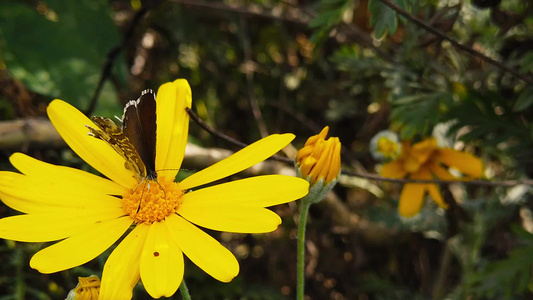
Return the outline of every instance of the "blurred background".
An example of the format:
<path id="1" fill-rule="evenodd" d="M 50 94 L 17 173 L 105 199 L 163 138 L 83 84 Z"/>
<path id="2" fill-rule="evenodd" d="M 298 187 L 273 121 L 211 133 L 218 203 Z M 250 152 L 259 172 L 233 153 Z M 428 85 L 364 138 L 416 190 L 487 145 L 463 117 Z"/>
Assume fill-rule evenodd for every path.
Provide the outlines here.
<path id="1" fill-rule="evenodd" d="M 338 136 L 343 144 L 342 167 L 356 173 L 378 173 L 380 164 L 369 155 L 369 140 L 385 128 L 398 132 L 402 139 L 416 142 L 433 134 L 452 147 L 475 154 L 485 162 L 485 178 L 492 181 L 525 180 L 533 175 L 532 147 L 533 143 L 533 3 L 529 0 L 275 0 L 187 0 L 149 1 L 133 0 L 25 1 L 0 1 L 0 170 L 14 170 L 7 159 L 13 152 L 23 152 L 44 161 L 93 171 L 61 141 L 47 120 L 45 107 L 54 98 L 64 99 L 88 115 L 121 116 L 123 105 L 144 90 L 181 77 L 189 80 L 193 95 L 193 112 L 218 131 L 248 144 L 272 133 L 295 132 L 294 150 L 302 147 L 307 138 L 329 125 L 331 136 Z M 309 299 L 533 299 L 533 205 L 530 184 L 484 186 L 453 184 L 442 188 L 456 199 L 458 208 L 445 212 L 429 200 L 419 215 L 402 219 L 397 212 L 400 184 L 366 179 L 346 173 L 325 200 L 311 207 L 307 230 L 306 293 Z M 187 261 L 185 275 L 192 299 L 294 299 L 298 203 L 271 208 L 284 219 L 280 228 L 271 234 L 251 235 L 209 232 L 235 254 L 241 265 L 240 275 L 228 284 L 218 282 Z M 43 275 L 29 267 L 30 256 L 47 245 L 0 240 L 0 299 L 63 299 L 76 284 L 78 276 L 100 275 L 109 252 L 82 266 L 56 274 Z M 197 147 L 188 153 L 183 167 L 194 172 L 217 160 L 208 150 L 226 155 L 239 147 L 212 136 L 191 121 L 189 142 Z M 272 172 L 294 172 L 291 165 L 271 162 L 233 178 Z M 422 22 L 422 26 L 396 14 L 390 3 Z M 133 299 L 149 299 L 140 283 Z M 0 217 L 18 213 L 1 204 Z"/>

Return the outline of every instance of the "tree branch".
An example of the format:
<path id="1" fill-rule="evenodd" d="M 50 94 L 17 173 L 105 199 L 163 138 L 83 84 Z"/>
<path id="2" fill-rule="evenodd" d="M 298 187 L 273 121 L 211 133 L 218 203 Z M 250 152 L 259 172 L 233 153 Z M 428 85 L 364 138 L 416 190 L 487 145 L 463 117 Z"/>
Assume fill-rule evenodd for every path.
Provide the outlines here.
<path id="1" fill-rule="evenodd" d="M 425 180 L 403 179 L 387 178 L 376 174 L 357 172 L 343 168 L 341 171 L 342 174 L 372 180 L 384 182 L 399 183 L 443 184 L 445 185 L 457 183 L 468 185 L 489 186 L 504 186 L 508 187 L 522 184 L 527 185 L 533 185 L 533 180 L 515 180 L 497 181 L 475 180 L 466 180 L 468 179 L 446 181 L 442 180 Z M 247 144 L 243 143 L 228 136 L 212 128 L 208 125 L 191 110 L 187 107 L 186 110 L 191 118 L 202 128 L 214 136 L 238 147 L 243 148 L 247 146 Z M 290 164 L 294 164 L 294 159 L 275 155 L 269 158 Z"/>
<path id="2" fill-rule="evenodd" d="M 39 148 L 50 147 L 58 147 L 64 145 L 64 142 L 51 124 L 49 120 L 42 118 L 29 118 L 17 120 L 0 122 L 0 149 L 15 149 L 17 150 L 24 149 L 30 146 Z"/>

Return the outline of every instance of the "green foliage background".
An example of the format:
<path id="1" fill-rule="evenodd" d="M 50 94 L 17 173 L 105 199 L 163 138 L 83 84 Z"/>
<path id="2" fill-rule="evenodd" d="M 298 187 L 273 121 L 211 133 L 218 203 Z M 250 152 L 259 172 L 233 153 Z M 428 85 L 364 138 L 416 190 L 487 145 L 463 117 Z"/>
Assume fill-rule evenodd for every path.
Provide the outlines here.
<path id="1" fill-rule="evenodd" d="M 262 137 L 249 100 L 256 100 L 269 133 L 292 132 L 298 135 L 293 145 L 297 148 L 328 124 L 332 136 L 339 136 L 343 146 L 343 166 L 350 170 L 375 172 L 380 165 L 369 155 L 368 142 L 379 130 L 390 129 L 415 142 L 426 137 L 445 123 L 447 141 L 484 159 L 487 180 L 529 179 L 533 174 L 531 153 L 532 141 L 533 87 L 474 56 L 468 55 L 403 18 L 379 0 L 209 1 L 106 1 L 8 0 L 0 2 L 0 119 L 6 121 L 45 115 L 45 107 L 53 98 L 60 98 L 86 111 L 113 48 L 122 47 L 99 97 L 94 115 L 121 115 L 122 105 L 144 90 L 178 78 L 186 78 L 192 86 L 194 111 L 211 126 L 248 144 Z M 453 185 L 448 189 L 460 199 L 458 211 L 442 212 L 429 200 L 420 214 L 408 220 L 397 215 L 397 202 L 401 185 L 348 178 L 335 187 L 336 207 L 327 201 L 312 207 L 308 229 L 309 253 L 306 291 L 311 299 L 532 299 L 533 231 L 532 206 L 530 186 L 498 187 Z M 456 40 L 533 78 L 533 4 L 526 0 L 421 0 L 394 0 L 397 5 Z M 242 273 L 230 284 L 218 283 L 189 262 L 184 275 L 194 299 L 293 299 L 295 286 L 295 244 L 297 206 L 293 204 L 272 208 L 283 217 L 283 225 L 275 233 L 263 235 L 212 234 L 237 255 Z M 56 274 L 44 275 L 28 267 L 29 258 L 45 245 L 0 241 L 0 299 L 63 299 L 76 284 L 77 276 L 100 275 L 108 252 L 88 264 Z M 14 152 L 21 151 L 45 161 L 90 170 L 67 148 L 46 148 L 23 145 L 16 148 L 0 148 L 1 170 L 12 170 L 7 158 Z M 191 124 L 191 141 L 205 147 L 235 148 Z M 336 208 L 342 207 L 357 223 L 340 222 Z M 136 288 L 135 299 L 148 299 L 140 283 Z M 141 8 L 149 11 L 137 22 L 131 23 Z M 13 211 L 1 205 L 0 216 L 14 215 Z"/>

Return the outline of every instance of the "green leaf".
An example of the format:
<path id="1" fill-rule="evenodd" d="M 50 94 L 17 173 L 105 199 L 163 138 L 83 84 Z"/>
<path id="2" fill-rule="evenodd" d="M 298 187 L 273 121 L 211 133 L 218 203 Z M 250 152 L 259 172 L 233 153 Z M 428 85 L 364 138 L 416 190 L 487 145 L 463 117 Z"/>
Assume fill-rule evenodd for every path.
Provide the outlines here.
<path id="1" fill-rule="evenodd" d="M 368 5 L 368 10 L 370 14 L 370 25 L 374 27 L 374 33 L 376 38 L 380 38 L 384 36 L 387 32 L 392 35 L 396 32 L 397 26 L 397 17 L 395 11 L 390 8 L 379 0 L 369 0 Z M 405 10 L 407 7 L 407 0 L 390 0 Z"/>
<path id="2" fill-rule="evenodd" d="M 79 107 L 86 107 L 86 103 L 90 98 L 98 82 L 102 66 L 105 64 L 107 54 L 112 48 L 120 43 L 119 35 L 110 17 L 109 2 L 104 0 L 94 1 L 85 0 L 73 1 L 46 0 L 39 2 L 38 9 L 16 1 L 1 1 L 0 6 L 0 35 L 3 39 L 2 44 L 2 53 L 7 69 L 11 75 L 24 83 L 28 89 L 46 96 L 64 99 Z M 108 91 L 104 90 L 103 94 L 112 95 Z"/>
<path id="3" fill-rule="evenodd" d="M 533 250 L 533 245 L 529 244 L 524 246 L 515 248 L 509 253 L 509 257 L 505 259 L 488 263 L 480 273 L 478 277 L 474 279 L 477 284 L 477 290 L 483 295 L 490 297 L 499 296 L 498 298 L 511 299 L 512 295 L 520 294 L 526 290 L 531 279 L 531 268 L 533 261 L 531 253 Z"/>
<path id="4" fill-rule="evenodd" d="M 309 26 L 315 30 L 311 39 L 312 42 L 318 45 L 322 44 L 326 40 L 329 35 L 329 33 L 333 27 L 342 22 L 342 18 L 346 11 L 352 8 L 354 0 L 322 0 L 319 7 L 317 16 L 312 20 L 310 22 Z"/>
<path id="5" fill-rule="evenodd" d="M 520 71 L 521 73 L 525 73 L 532 72 L 533 70 L 533 53 L 529 53 L 525 54 L 521 62 L 520 63 Z"/>
<path id="6" fill-rule="evenodd" d="M 515 112 L 524 110 L 531 106 L 533 103 L 533 89 L 532 87 L 528 87 L 522 92 L 515 103 L 513 107 L 513 111 L 515 111 Z"/>
<path id="7" fill-rule="evenodd" d="M 442 111 L 448 107 L 452 101 L 452 94 L 448 92 L 435 92 L 435 93 L 406 96 L 396 99 L 390 99 L 393 106 L 391 114 L 391 119 L 397 126 L 401 127 L 400 135 L 404 139 L 411 138 L 416 135 L 424 136 L 430 133 L 434 126 L 438 123 L 442 121 Z"/>

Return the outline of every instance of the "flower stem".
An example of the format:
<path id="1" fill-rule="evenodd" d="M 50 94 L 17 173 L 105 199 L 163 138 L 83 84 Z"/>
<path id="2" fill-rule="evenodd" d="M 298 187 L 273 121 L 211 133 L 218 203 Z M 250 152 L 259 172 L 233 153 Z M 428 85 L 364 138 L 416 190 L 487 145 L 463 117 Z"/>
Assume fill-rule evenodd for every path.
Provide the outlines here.
<path id="1" fill-rule="evenodd" d="M 190 295 L 186 284 L 184 280 L 183 279 L 179 288 L 181 295 L 183 300 L 191 300 L 191 296 Z"/>
<path id="2" fill-rule="evenodd" d="M 297 247 L 297 300 L 303 300 L 304 298 L 305 269 L 305 234 L 307 219 L 308 212 L 311 202 L 306 200 L 306 196 L 301 200 L 301 204 L 299 216 L 298 238 Z"/>

